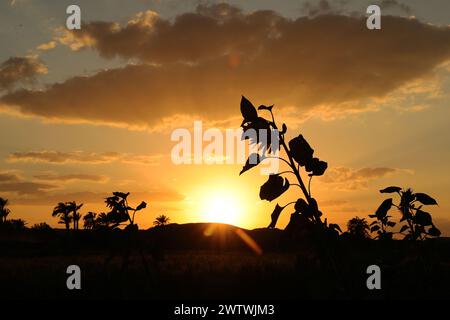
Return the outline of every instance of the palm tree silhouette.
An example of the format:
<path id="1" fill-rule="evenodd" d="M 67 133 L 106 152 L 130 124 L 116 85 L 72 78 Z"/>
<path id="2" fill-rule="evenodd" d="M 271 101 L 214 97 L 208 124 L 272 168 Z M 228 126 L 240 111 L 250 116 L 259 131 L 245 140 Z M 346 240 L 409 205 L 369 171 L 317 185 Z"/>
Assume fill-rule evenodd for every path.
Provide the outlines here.
<path id="1" fill-rule="evenodd" d="M 88 212 L 83 218 L 84 223 L 83 227 L 85 228 L 83 229 L 92 229 L 90 230 L 96 229 L 97 225 L 97 214 L 93 212 Z"/>
<path id="2" fill-rule="evenodd" d="M 64 224 L 67 230 L 71 229 L 70 228 L 70 224 L 72 220 L 72 218 L 70 215 L 69 206 L 65 203 L 61 202 L 57 204 L 53 210 L 52 215 L 54 217 L 59 217 L 60 219 L 61 220 L 57 223 Z"/>
<path id="3" fill-rule="evenodd" d="M 68 206 L 69 214 L 71 211 L 74 226 L 74 230 L 78 230 L 79 228 L 79 221 L 81 217 L 81 214 L 77 212 L 83 205 L 84 204 L 76 205 L 78 204 L 74 201 L 72 201 L 65 204 Z"/>
<path id="4" fill-rule="evenodd" d="M 7 208 L 8 202 L 8 200 L 0 197 L 0 223 L 4 223 L 7 221 L 7 217 L 10 213 L 11 212 L 9 208 Z"/>
<path id="5" fill-rule="evenodd" d="M 158 227 L 165 226 L 170 220 L 170 218 L 164 215 L 159 215 L 161 216 L 156 217 L 155 221 L 153 223 L 154 226 Z"/>
<path id="6" fill-rule="evenodd" d="M 61 202 L 55 207 L 52 213 L 52 217 L 60 217 L 60 221 L 57 223 L 64 224 L 67 230 L 69 230 L 71 222 L 73 221 L 74 230 L 78 230 L 78 223 L 82 215 L 77 212 L 84 204 L 77 205 L 75 201 L 70 202 L 64 202 L 66 203 Z"/>

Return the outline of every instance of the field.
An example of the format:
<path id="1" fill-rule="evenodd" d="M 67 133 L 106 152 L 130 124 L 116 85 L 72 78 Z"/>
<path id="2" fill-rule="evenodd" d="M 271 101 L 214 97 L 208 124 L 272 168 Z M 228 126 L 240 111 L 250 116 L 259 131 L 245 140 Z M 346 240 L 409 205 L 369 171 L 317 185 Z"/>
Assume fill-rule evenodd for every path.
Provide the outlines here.
<path id="1" fill-rule="evenodd" d="M 131 252 L 128 265 L 123 267 L 124 249 L 118 244 L 122 242 L 120 231 L 114 237 L 81 231 L 77 234 L 68 234 L 62 230 L 44 234 L 31 232 L 1 235 L 0 278 L 0 297 L 5 298 L 72 298 L 93 299 L 112 298 L 165 300 L 184 299 L 291 299 L 328 298 L 348 299 L 411 298 L 450 298 L 450 244 L 446 239 L 442 239 L 415 244 L 399 241 L 384 243 L 373 241 L 354 243 L 343 241 L 329 244 L 329 249 L 318 255 L 318 249 L 305 244 L 298 246 L 286 245 L 283 232 L 273 230 L 267 233 L 263 230 L 245 231 L 264 249 L 262 254 L 258 254 L 240 241 L 235 228 L 230 226 L 221 226 L 221 231 L 205 237 L 205 231 L 211 226 L 191 224 L 171 226 L 164 231 L 141 231 L 139 235 L 139 246 Z M 382 272 L 382 290 L 368 290 L 366 286 L 366 267 L 373 264 L 380 265 Z M 66 286 L 66 268 L 70 265 L 78 265 L 82 272 L 82 289 L 69 291 Z M 148 268 L 147 272 L 138 249 L 142 249 Z M 109 261 L 105 261 L 112 253 L 116 255 Z"/>

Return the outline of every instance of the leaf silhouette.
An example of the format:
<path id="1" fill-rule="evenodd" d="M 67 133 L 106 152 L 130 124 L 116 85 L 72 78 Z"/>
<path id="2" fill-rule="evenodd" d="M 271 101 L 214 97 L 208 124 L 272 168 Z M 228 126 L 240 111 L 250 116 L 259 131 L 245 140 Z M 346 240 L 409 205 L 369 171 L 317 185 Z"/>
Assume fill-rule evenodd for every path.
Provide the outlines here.
<path id="1" fill-rule="evenodd" d="M 129 195 L 131 193 L 127 192 L 129 193 L 117 192 L 113 192 L 113 195 L 117 197 L 119 197 L 125 200 Z"/>
<path id="2" fill-rule="evenodd" d="M 333 230 L 337 230 L 342 233 L 342 231 L 339 225 L 337 224 L 329 224 L 329 228 Z"/>
<path id="3" fill-rule="evenodd" d="M 427 233 L 431 236 L 435 237 L 439 237 L 441 234 L 440 230 L 433 226 L 433 227 L 430 228 Z"/>
<path id="4" fill-rule="evenodd" d="M 407 230 L 408 228 L 409 230 L 409 226 L 405 225 L 403 226 L 402 226 L 399 232 L 401 233 Z"/>
<path id="5" fill-rule="evenodd" d="M 402 188 L 394 186 L 389 186 L 391 187 L 388 187 L 384 189 L 380 190 L 380 193 L 391 193 L 400 192 Z"/>
<path id="6" fill-rule="evenodd" d="M 397 224 L 396 223 L 392 221 L 388 221 L 387 224 L 389 227 L 393 227 Z"/>
<path id="7" fill-rule="evenodd" d="M 294 207 L 296 212 L 303 213 L 305 213 L 309 208 L 309 206 L 305 200 L 301 198 L 299 198 L 296 202 Z"/>
<path id="8" fill-rule="evenodd" d="M 416 193 L 415 195 L 415 199 L 420 202 L 424 205 L 437 205 L 437 201 L 428 195 L 424 193 Z"/>
<path id="9" fill-rule="evenodd" d="M 302 135 L 299 135 L 299 136 L 289 141 L 289 147 L 291 151 L 293 159 L 301 166 L 304 166 L 312 160 L 312 158 L 314 151 L 307 142 Z"/>
<path id="10" fill-rule="evenodd" d="M 430 214 L 426 212 L 418 209 L 414 217 L 414 223 L 418 224 L 422 226 L 427 226 L 432 225 L 432 218 Z"/>
<path id="11" fill-rule="evenodd" d="M 143 201 L 137 206 L 136 211 L 137 211 L 141 210 L 147 207 L 147 203 Z"/>
<path id="12" fill-rule="evenodd" d="M 281 213 L 285 207 L 282 207 L 277 204 L 274 209 L 271 215 L 271 222 L 268 227 L 269 228 L 275 228 L 276 224 Z"/>
<path id="13" fill-rule="evenodd" d="M 271 201 L 277 198 L 281 195 L 288 189 L 290 184 L 289 183 L 288 179 L 275 174 L 271 174 L 273 175 L 270 175 L 267 181 L 261 186 L 260 193 L 259 195 L 261 200 L 264 200 Z"/>
<path id="14" fill-rule="evenodd" d="M 241 100 L 241 104 L 240 106 L 242 115 L 244 119 L 244 123 L 247 122 L 251 122 L 255 121 L 258 117 L 257 112 L 255 108 L 251 102 L 243 96 L 242 96 Z"/>
<path id="15" fill-rule="evenodd" d="M 264 158 L 262 157 L 260 157 L 260 155 L 256 153 L 252 153 L 247 160 L 246 163 L 243 168 L 239 174 L 240 175 L 251 169 L 259 164 Z"/>
<path id="16" fill-rule="evenodd" d="M 328 166 L 327 162 L 319 160 L 318 158 L 313 158 L 311 161 L 307 162 L 305 168 L 307 172 L 312 172 L 308 175 L 311 176 L 320 176 L 324 174 Z"/>
<path id="17" fill-rule="evenodd" d="M 258 110 L 265 110 L 272 111 L 273 105 L 269 106 L 261 105 L 258 107 Z"/>
<path id="18" fill-rule="evenodd" d="M 388 212 L 392 205 L 392 198 L 390 198 L 383 201 L 383 202 L 376 211 L 375 214 L 379 220 L 380 220 L 386 216 Z"/>

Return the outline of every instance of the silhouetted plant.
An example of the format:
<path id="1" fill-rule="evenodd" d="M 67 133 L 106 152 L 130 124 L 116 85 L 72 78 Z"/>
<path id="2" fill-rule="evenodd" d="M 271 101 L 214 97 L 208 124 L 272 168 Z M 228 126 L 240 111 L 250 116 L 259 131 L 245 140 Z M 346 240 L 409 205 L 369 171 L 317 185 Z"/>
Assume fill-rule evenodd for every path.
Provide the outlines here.
<path id="1" fill-rule="evenodd" d="M 35 224 L 30 228 L 33 230 L 41 231 L 45 231 L 52 230 L 51 226 L 44 222 L 42 222 L 40 223 Z"/>
<path id="2" fill-rule="evenodd" d="M 93 230 L 91 229 L 96 229 L 97 225 L 97 220 L 96 222 L 97 216 L 97 214 L 93 212 L 88 212 L 83 218 L 83 228 Z"/>
<path id="3" fill-rule="evenodd" d="M 14 230 L 22 230 L 26 229 L 26 225 L 27 225 L 26 221 L 22 219 L 11 219 L 7 221 L 7 223 L 13 231 Z"/>
<path id="4" fill-rule="evenodd" d="M 368 223 L 367 222 L 364 218 L 355 217 L 351 219 L 350 219 L 347 224 L 347 231 L 351 238 L 356 239 L 366 239 L 370 238 L 369 232 L 370 228 Z"/>
<path id="5" fill-rule="evenodd" d="M 79 220 L 81 219 L 81 215 L 78 211 L 83 205 L 84 204 L 76 205 L 78 204 L 74 201 L 73 201 L 66 203 L 67 207 L 68 207 L 69 213 L 72 213 L 72 218 L 73 222 L 74 230 L 78 230 L 79 228 Z"/>
<path id="6" fill-rule="evenodd" d="M 70 208 L 68 204 L 66 203 L 61 202 L 57 204 L 53 210 L 52 215 L 54 217 L 59 217 L 60 219 L 58 223 L 60 224 L 64 224 L 67 231 L 68 230 L 70 229 L 70 222 L 71 224 L 73 218 L 70 214 Z"/>
<path id="7" fill-rule="evenodd" d="M 153 223 L 154 226 L 159 227 L 164 226 L 168 224 L 170 220 L 170 218 L 164 215 L 159 215 L 161 216 L 156 217 L 155 221 Z"/>
<path id="8" fill-rule="evenodd" d="M 400 187 L 393 186 L 380 190 L 380 193 L 397 193 L 400 198 L 399 204 L 397 205 L 393 203 L 393 199 L 391 198 L 384 200 L 374 215 L 368 215 L 372 218 L 376 218 L 378 223 L 374 225 L 371 230 L 375 231 L 379 234 L 384 231 L 383 227 L 387 226 L 391 227 L 395 226 L 395 222 L 388 221 L 389 216 L 387 214 L 392 207 L 396 207 L 400 212 L 402 216 L 400 222 L 406 221 L 406 224 L 402 226 L 399 232 L 402 234 L 407 231 L 407 234 L 403 236 L 405 240 L 422 240 L 428 237 L 439 237 L 441 233 L 440 230 L 435 227 L 432 220 L 431 214 L 422 210 L 423 206 L 430 205 L 437 205 L 437 201 L 425 193 L 415 193 L 410 189 L 403 190 Z M 374 229 L 375 226 L 380 226 L 379 228 Z M 392 231 L 390 235 L 392 238 Z"/>
<path id="9" fill-rule="evenodd" d="M 258 153 L 252 153 L 240 173 L 241 174 L 253 168 L 266 159 L 277 158 L 287 164 L 290 170 L 278 173 L 271 174 L 266 182 L 261 187 L 259 195 L 262 200 L 273 201 L 288 190 L 290 186 L 299 186 L 304 197 L 283 206 L 276 205 L 271 216 L 271 222 L 267 228 L 274 228 L 282 211 L 289 205 L 294 204 L 295 211 L 291 216 L 290 224 L 297 224 L 302 223 L 335 233 L 342 232 L 337 224 L 328 224 L 326 219 L 322 221 L 322 213 L 319 209 L 317 202 L 312 196 L 311 189 L 311 181 L 314 176 L 320 176 L 324 174 L 327 168 L 327 163 L 314 156 L 314 151 L 302 135 L 297 136 L 286 143 L 285 138 L 287 127 L 283 122 L 280 132 L 272 111 L 273 106 L 259 106 L 258 110 L 270 113 L 272 119 L 268 120 L 258 115 L 257 110 L 250 101 L 242 97 L 240 106 L 242 115 L 244 119 L 241 125 L 243 129 L 242 139 L 249 140 L 250 144 L 256 145 Z M 308 175 L 309 179 L 307 187 L 301 176 L 301 167 Z M 293 174 L 298 183 L 293 184 L 282 174 Z M 281 148 L 286 155 L 287 159 L 278 155 Z"/>
<path id="10" fill-rule="evenodd" d="M 7 208 L 8 204 L 8 200 L 3 198 L 0 198 L 0 223 L 5 223 L 7 220 L 7 218 L 10 213 L 11 212 L 9 208 Z"/>
<path id="11" fill-rule="evenodd" d="M 111 228 L 116 228 L 121 225 L 128 221 L 129 223 L 127 227 L 137 227 L 134 222 L 136 212 L 146 208 L 147 204 L 143 201 L 135 208 L 129 207 L 127 199 L 130 193 L 117 192 L 113 192 L 113 196 L 109 197 L 105 199 L 106 206 L 111 210 L 106 216 L 106 220 L 105 222 L 109 223 Z M 132 212 L 132 214 L 129 213 Z"/>
<path id="12" fill-rule="evenodd" d="M 59 217 L 60 219 L 59 223 L 65 225 L 67 231 L 70 229 L 70 225 L 73 221 L 74 230 L 78 230 L 78 222 L 82 216 L 77 212 L 84 204 L 77 205 L 75 201 L 70 202 L 64 202 L 66 203 L 61 202 L 55 207 L 52 213 L 52 217 Z"/>

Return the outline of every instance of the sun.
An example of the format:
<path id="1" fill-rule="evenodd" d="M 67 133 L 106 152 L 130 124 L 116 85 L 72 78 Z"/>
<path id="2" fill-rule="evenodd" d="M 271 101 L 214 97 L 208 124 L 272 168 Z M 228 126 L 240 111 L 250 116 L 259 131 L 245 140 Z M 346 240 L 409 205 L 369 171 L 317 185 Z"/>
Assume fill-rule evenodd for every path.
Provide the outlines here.
<path id="1" fill-rule="evenodd" d="M 213 193 L 209 194 L 206 198 L 204 202 L 205 206 L 202 213 L 205 221 L 210 222 L 230 224 L 234 225 L 238 224 L 240 217 L 240 209 L 239 202 L 236 197 L 230 192 L 221 192 L 219 193 Z"/>

